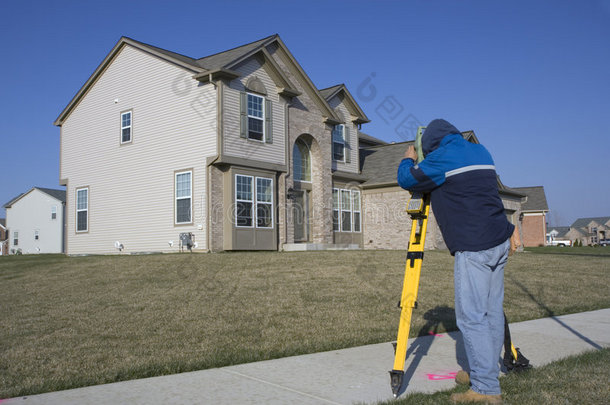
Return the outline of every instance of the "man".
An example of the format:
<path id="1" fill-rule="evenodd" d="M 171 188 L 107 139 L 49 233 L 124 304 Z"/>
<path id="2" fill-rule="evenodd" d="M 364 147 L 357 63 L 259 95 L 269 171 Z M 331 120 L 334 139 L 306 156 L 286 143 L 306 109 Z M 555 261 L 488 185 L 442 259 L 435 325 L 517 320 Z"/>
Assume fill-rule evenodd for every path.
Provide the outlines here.
<path id="1" fill-rule="evenodd" d="M 499 381 L 499 360 L 504 337 L 503 298 L 504 294 L 503 271 L 509 254 L 516 246 L 511 241 L 515 228 L 507 219 L 498 191 L 497 177 L 492 157 L 482 145 L 468 142 L 454 126 L 442 119 L 435 119 L 428 125 L 422 137 L 423 160 L 417 164 L 417 154 L 413 145 L 408 148 L 399 166 L 397 176 L 399 185 L 406 190 L 431 193 L 431 205 L 447 247 L 455 257 L 454 272 L 455 304 L 457 324 L 463 335 L 470 371 L 471 389 L 465 393 L 453 394 L 450 399 L 455 402 L 479 402 L 502 403 Z"/>

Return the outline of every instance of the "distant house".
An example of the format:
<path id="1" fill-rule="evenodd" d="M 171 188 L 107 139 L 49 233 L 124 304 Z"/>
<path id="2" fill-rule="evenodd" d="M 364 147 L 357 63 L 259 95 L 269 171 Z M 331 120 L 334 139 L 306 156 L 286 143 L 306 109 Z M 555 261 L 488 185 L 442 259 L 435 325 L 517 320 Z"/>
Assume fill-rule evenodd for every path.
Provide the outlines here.
<path id="1" fill-rule="evenodd" d="M 547 225 L 547 244 L 554 240 L 565 240 L 570 239 L 568 235 L 570 228 L 569 226 L 556 226 L 552 227 Z"/>
<path id="2" fill-rule="evenodd" d="M 405 210 L 410 194 L 398 185 L 396 177 L 397 168 L 408 146 L 413 144 L 413 141 L 399 143 L 378 145 L 360 150 L 360 158 L 362 174 L 366 179 L 362 184 L 362 198 L 364 210 L 364 217 L 363 229 L 365 229 L 363 247 L 370 249 L 406 249 L 408 243 L 411 226 L 411 220 Z M 498 187 L 508 220 L 516 225 L 524 195 L 504 186 L 498 176 Z M 426 249 L 441 249 L 446 248 L 432 209 L 432 214 L 427 228 Z M 480 143 L 472 130 L 461 133 L 464 138 L 474 143 Z"/>
<path id="3" fill-rule="evenodd" d="M 512 190 L 525 195 L 525 198 L 522 204 L 519 216 L 521 231 L 522 242 L 525 247 L 545 246 L 546 242 L 546 236 L 547 232 L 546 225 L 546 216 L 549 210 L 543 186 L 535 186 L 533 187 L 513 187 Z"/>
<path id="4" fill-rule="evenodd" d="M 577 239 L 581 241 L 583 245 L 597 245 L 601 239 L 606 239 L 610 238 L 610 217 L 592 217 L 590 218 L 578 218 L 570 227 L 570 229 L 567 233 L 568 237 L 573 241 Z"/>
<path id="5" fill-rule="evenodd" d="M 37 253 L 64 253 L 64 209 L 66 197 L 65 191 L 53 189 L 35 187 L 27 192 L 19 195 L 4 205 L 6 209 L 6 226 L 9 231 L 8 252 L 13 253 L 19 252 L 24 254 Z"/>
<path id="6" fill-rule="evenodd" d="M 4 218 L 0 218 L 0 256 L 3 255 L 8 255 L 8 229 L 6 226 L 6 219 Z"/>

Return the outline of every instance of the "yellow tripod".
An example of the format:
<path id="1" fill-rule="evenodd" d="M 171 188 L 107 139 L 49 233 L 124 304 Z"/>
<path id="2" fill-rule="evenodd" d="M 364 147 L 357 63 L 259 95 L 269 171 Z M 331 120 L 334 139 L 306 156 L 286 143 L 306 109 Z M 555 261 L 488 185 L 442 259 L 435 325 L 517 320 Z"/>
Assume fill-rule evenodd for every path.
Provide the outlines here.
<path id="1" fill-rule="evenodd" d="M 412 225 L 405 268 L 405 273 L 400 303 L 401 312 L 399 324 L 393 370 L 390 371 L 391 381 L 391 386 L 394 396 L 398 396 L 403 381 L 408 339 L 413 309 L 417 307 L 417 298 L 419 282 L 424 253 L 424 247 L 430 207 L 430 194 L 413 193 L 406 210 L 412 220 Z"/>

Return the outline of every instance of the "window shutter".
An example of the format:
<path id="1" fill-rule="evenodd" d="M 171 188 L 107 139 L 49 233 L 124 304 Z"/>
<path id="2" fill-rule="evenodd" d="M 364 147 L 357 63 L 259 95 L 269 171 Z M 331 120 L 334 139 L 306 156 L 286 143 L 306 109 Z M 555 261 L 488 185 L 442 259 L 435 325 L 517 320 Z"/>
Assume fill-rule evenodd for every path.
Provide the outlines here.
<path id="1" fill-rule="evenodd" d="M 273 125 L 272 116 L 272 104 L 271 100 L 267 99 L 265 99 L 265 142 L 268 143 L 272 143 L 273 141 L 273 136 L 272 129 Z"/>
<path id="2" fill-rule="evenodd" d="M 247 95 L 245 92 L 241 92 L 240 95 L 240 138 L 247 138 L 247 121 L 248 123 L 247 116 Z"/>
<path id="3" fill-rule="evenodd" d="M 344 154 L 345 152 L 345 160 L 346 164 L 351 162 L 351 157 L 350 136 L 350 128 L 346 125 L 344 125 L 344 133 L 345 149 Z"/>

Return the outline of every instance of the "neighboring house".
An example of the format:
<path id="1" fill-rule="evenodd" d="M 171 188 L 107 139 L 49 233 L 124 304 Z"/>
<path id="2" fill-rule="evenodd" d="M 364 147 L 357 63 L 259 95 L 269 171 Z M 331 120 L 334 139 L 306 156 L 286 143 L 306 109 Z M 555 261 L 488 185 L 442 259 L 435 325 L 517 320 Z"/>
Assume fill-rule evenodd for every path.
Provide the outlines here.
<path id="1" fill-rule="evenodd" d="M 27 192 L 22 194 L 5 204 L 6 212 L 6 226 L 9 231 L 8 249 L 10 253 L 20 252 L 25 254 L 36 253 L 64 253 L 64 209 L 66 198 L 66 191 L 36 187 Z"/>
<path id="2" fill-rule="evenodd" d="M 8 229 L 6 226 L 6 219 L 4 218 L 0 218 L 0 256 L 3 255 L 8 255 Z"/>
<path id="3" fill-rule="evenodd" d="M 526 247 L 530 247 L 545 246 L 547 233 L 546 224 L 546 216 L 549 210 L 543 186 L 536 186 L 532 187 L 512 187 L 511 190 L 526 196 L 522 204 L 519 216 L 522 243 Z"/>
<path id="4" fill-rule="evenodd" d="M 364 247 L 372 249 L 406 249 L 408 244 L 411 221 L 405 210 L 409 197 L 409 193 L 398 186 L 396 175 L 397 169 L 407 147 L 414 143 L 411 141 L 367 148 L 360 151 L 361 158 L 362 174 L 367 179 L 362 185 L 362 196 L 364 211 Z M 517 224 L 517 220 L 524 195 L 507 188 L 503 185 L 498 176 L 498 187 L 507 217 L 512 224 Z M 446 248 L 432 210 L 432 214 L 428 226 L 426 240 L 426 249 Z M 473 131 L 462 132 L 463 137 L 473 143 L 479 143 Z"/>
<path id="5" fill-rule="evenodd" d="M 583 245 L 597 245 L 601 239 L 606 239 L 610 238 L 610 217 L 592 217 L 590 218 L 579 218 L 570 226 L 570 230 L 567 232 L 567 236 L 573 241 L 577 239 L 581 241 Z"/>
<path id="6" fill-rule="evenodd" d="M 557 240 L 559 239 L 566 240 L 571 239 L 567 235 L 570 230 L 570 226 L 557 226 L 553 227 L 547 226 L 547 235 L 546 233 L 547 239 L 547 243 L 553 240 Z"/>
<path id="7" fill-rule="evenodd" d="M 272 36 L 223 52 L 200 58 L 192 58 L 122 37 L 54 122 L 60 129 L 60 184 L 66 185 L 66 248 L 68 254 L 117 252 L 115 245 L 126 252 L 177 251 L 181 233 L 192 234 L 197 251 L 305 249 L 342 245 L 362 246 L 362 226 L 361 183 L 365 180 L 359 173 L 359 126 L 370 121 L 344 85 L 318 90 L 278 35 Z"/>

